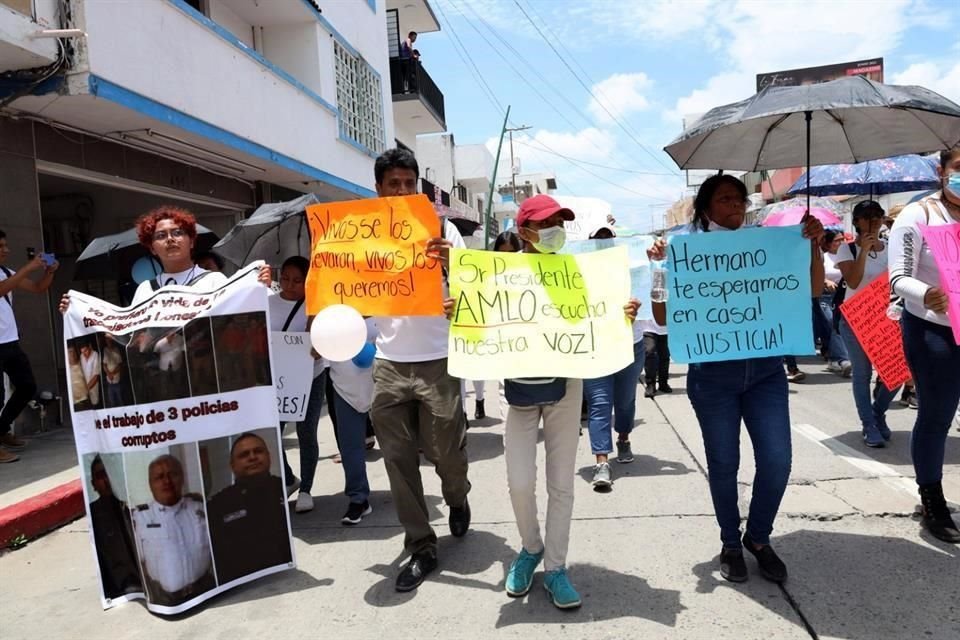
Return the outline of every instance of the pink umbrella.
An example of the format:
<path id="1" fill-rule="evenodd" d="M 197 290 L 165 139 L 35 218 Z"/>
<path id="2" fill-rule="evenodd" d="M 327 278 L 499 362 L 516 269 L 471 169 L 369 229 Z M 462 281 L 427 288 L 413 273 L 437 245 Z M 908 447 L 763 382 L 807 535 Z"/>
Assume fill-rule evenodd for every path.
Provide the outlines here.
<path id="1" fill-rule="evenodd" d="M 793 208 L 782 210 L 766 217 L 762 222 L 762 226 L 773 227 L 800 225 L 806 211 L 806 207 L 793 207 Z M 810 214 L 819 220 L 825 226 L 843 225 L 843 221 L 833 213 L 823 208 L 814 207 L 810 209 Z"/>

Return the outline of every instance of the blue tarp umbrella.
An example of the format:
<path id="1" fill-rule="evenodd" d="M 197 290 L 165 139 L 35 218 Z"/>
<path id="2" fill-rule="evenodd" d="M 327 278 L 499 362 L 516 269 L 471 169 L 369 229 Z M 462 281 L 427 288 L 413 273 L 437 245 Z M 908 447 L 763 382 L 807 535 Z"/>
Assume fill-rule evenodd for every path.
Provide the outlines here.
<path id="1" fill-rule="evenodd" d="M 931 189 L 940 185 L 936 170 L 937 164 L 933 158 L 912 154 L 852 164 L 825 165 L 813 167 L 808 173 L 803 175 L 788 191 L 789 195 L 807 194 L 809 183 L 809 194 L 817 196 L 846 195 L 866 195 L 871 196 Z"/>

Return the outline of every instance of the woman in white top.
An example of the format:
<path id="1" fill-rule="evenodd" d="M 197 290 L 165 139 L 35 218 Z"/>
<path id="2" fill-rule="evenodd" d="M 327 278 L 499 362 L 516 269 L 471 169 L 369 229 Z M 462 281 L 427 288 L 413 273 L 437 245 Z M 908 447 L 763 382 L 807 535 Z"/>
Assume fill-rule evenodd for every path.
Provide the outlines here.
<path id="1" fill-rule="evenodd" d="M 960 146 L 941 153 L 939 171 L 943 186 L 941 191 L 905 208 L 896 220 L 890 234 L 889 274 L 893 293 L 902 297 L 905 302 L 902 324 L 905 355 L 916 385 L 919 406 L 911 441 L 911 452 L 923 509 L 923 524 L 938 539 L 956 544 L 960 542 L 960 531 L 951 516 L 945 500 L 941 483 L 946 442 L 951 422 L 960 402 L 960 347 L 954 338 L 947 312 L 949 297 L 959 295 L 954 292 L 948 293 L 946 284 L 942 284 L 934 256 L 921 231 L 921 224 L 935 227 L 960 223 Z M 959 229 L 953 236 L 960 236 Z"/>
<path id="2" fill-rule="evenodd" d="M 319 457 L 317 430 L 323 407 L 327 372 L 326 363 L 315 354 L 315 364 L 312 372 L 313 378 L 303 421 L 295 423 L 300 456 L 301 478 L 297 479 L 288 463 L 284 451 L 283 458 L 286 485 L 289 494 L 300 487 L 295 507 L 297 514 L 311 511 L 314 505 L 311 492 Z M 286 259 L 280 269 L 280 292 L 270 294 L 269 301 L 271 331 L 307 332 L 307 318 L 305 308 L 305 282 L 310 262 L 302 256 L 294 256 Z"/>
<path id="3" fill-rule="evenodd" d="M 841 245 L 834 262 L 842 274 L 847 287 L 844 300 L 848 300 L 876 278 L 886 273 L 887 265 L 887 246 L 879 237 L 879 231 L 883 224 L 884 211 L 878 203 L 868 200 L 856 204 L 853 213 L 853 222 L 858 234 L 856 243 Z M 888 389 L 881 384 L 873 397 L 871 385 L 873 369 L 865 351 L 845 319 L 841 318 L 839 327 L 852 367 L 852 387 L 854 399 L 861 424 L 863 440 L 868 447 L 882 448 L 892 435 L 886 421 L 886 412 L 897 391 Z"/>

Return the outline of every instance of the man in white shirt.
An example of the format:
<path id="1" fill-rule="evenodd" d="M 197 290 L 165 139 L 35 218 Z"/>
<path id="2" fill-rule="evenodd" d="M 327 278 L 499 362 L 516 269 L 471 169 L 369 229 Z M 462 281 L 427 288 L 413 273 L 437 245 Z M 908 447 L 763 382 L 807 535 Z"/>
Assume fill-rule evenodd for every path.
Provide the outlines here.
<path id="1" fill-rule="evenodd" d="M 449 523 L 451 535 L 462 537 L 469 527 L 471 514 L 467 500 L 470 484 L 467 478 L 466 431 L 459 380 L 449 375 L 447 365 L 449 320 L 443 317 L 378 317 L 377 357 L 373 373 L 375 387 L 371 415 L 383 455 L 399 520 L 405 529 L 405 547 L 411 558 L 398 575 L 395 588 L 401 592 L 414 590 L 437 565 L 436 546 L 437 537 L 431 526 L 420 474 L 420 447 L 441 478 L 443 496 L 450 509 Z M 380 197 L 413 195 L 417 192 L 419 169 L 413 154 L 406 150 L 390 149 L 376 160 L 375 171 L 377 192 Z M 443 220 L 442 238 L 431 239 L 426 249 L 429 255 L 439 255 L 445 263 L 449 247 L 466 248 L 463 239 L 453 224 Z"/>
<path id="2" fill-rule="evenodd" d="M 100 404 L 101 399 L 100 392 L 101 362 L 99 353 L 94 348 L 89 341 L 84 341 L 81 346 L 81 366 L 87 386 L 88 392 L 88 399 L 92 408 L 97 408 Z"/>
<path id="3" fill-rule="evenodd" d="M 34 293 L 45 293 L 49 288 L 59 264 L 55 261 L 46 263 L 41 255 L 34 257 L 17 272 L 6 267 L 10 252 L 5 233 L 0 229 L 0 380 L 5 372 L 15 390 L 0 412 L 0 463 L 16 462 L 20 457 L 10 451 L 22 450 L 27 443 L 12 433 L 12 423 L 36 393 L 36 385 L 29 360 L 19 345 L 19 336 L 14 310 L 14 290 L 19 290 Z M 43 270 L 43 276 L 38 280 L 31 280 L 30 274 Z M 0 403 L 5 395 L 0 383 Z"/>

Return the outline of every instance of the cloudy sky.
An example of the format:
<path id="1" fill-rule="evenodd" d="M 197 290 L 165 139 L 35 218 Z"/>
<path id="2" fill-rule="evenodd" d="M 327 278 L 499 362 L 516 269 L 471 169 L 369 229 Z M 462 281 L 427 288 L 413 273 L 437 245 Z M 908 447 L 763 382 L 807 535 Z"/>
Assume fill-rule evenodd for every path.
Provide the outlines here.
<path id="1" fill-rule="evenodd" d="M 443 31 L 422 35 L 417 43 L 425 67 L 445 94 L 447 126 L 459 144 L 486 143 L 495 148 L 505 105 L 511 105 L 511 125 L 531 125 L 530 132 L 513 136 L 523 171 L 552 170 L 558 175 L 559 193 L 604 198 L 612 203 L 617 220 L 644 231 L 683 190 L 684 180 L 662 148 L 680 132 L 682 117 L 753 95 L 758 73 L 884 57 L 886 83 L 925 85 L 960 104 L 960 3 L 953 0 L 794 1 L 783 0 L 430 0 Z"/>

